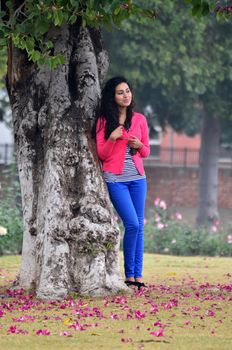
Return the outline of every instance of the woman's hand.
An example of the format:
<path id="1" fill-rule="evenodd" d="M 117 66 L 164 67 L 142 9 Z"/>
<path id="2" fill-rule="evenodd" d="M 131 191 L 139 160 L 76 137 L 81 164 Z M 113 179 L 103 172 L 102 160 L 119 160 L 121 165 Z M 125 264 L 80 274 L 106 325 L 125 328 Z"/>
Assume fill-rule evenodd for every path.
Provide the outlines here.
<path id="1" fill-rule="evenodd" d="M 115 141 L 119 138 L 122 137 L 123 133 L 123 126 L 119 126 L 110 134 L 109 138 L 110 140 Z"/>
<path id="2" fill-rule="evenodd" d="M 141 141 L 135 136 L 130 136 L 128 140 L 129 140 L 128 143 L 130 147 L 131 148 L 135 149 L 139 149 L 142 148 L 143 145 Z"/>

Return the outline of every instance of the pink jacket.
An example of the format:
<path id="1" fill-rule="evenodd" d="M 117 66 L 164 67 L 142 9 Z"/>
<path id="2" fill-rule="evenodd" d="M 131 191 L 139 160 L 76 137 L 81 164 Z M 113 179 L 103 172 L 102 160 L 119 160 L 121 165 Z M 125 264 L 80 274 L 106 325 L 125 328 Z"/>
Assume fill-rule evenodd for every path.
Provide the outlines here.
<path id="1" fill-rule="evenodd" d="M 136 154 L 132 156 L 136 167 L 139 173 L 142 175 L 144 174 L 144 170 L 142 158 L 148 157 L 150 153 L 149 139 L 149 135 L 147 123 L 146 118 L 141 113 L 134 112 L 133 115 L 130 129 L 128 131 L 123 128 L 123 137 L 114 141 L 109 139 L 105 140 L 104 133 L 105 135 L 105 129 L 104 124 L 102 128 L 100 125 L 100 120 L 98 120 L 97 127 L 97 134 L 96 138 L 97 148 L 97 152 L 98 156 L 102 162 L 102 167 L 103 171 L 107 171 L 116 174 L 122 174 L 125 159 L 126 149 L 129 140 L 123 139 L 131 136 L 136 136 L 144 145 L 138 150 Z"/>

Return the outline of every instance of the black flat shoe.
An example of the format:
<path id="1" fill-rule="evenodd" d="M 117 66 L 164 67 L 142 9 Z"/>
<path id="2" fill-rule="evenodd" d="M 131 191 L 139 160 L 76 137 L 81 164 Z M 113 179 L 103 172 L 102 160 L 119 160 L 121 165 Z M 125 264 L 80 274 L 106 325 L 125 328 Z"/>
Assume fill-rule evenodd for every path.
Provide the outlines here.
<path id="1" fill-rule="evenodd" d="M 141 287 L 147 288 L 145 284 L 142 282 L 136 282 L 138 287 L 138 289 L 139 291 Z"/>
<path id="2" fill-rule="evenodd" d="M 125 281 L 126 285 L 129 286 L 134 286 L 138 287 L 138 290 L 140 290 L 142 286 L 143 287 L 146 288 L 146 286 L 143 282 L 133 281 Z"/>
<path id="3" fill-rule="evenodd" d="M 138 282 L 126 280 L 125 283 L 127 286 L 138 286 Z"/>

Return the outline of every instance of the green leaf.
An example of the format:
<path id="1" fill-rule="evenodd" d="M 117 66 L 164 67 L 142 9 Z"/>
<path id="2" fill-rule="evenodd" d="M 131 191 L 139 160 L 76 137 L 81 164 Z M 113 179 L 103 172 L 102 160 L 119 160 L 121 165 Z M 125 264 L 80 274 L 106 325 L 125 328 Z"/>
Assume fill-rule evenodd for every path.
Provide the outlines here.
<path id="1" fill-rule="evenodd" d="M 38 32 L 42 35 L 46 33 L 49 29 L 50 25 L 50 23 L 44 19 L 39 18 L 38 20 L 34 22 L 35 33 L 37 32 L 38 34 Z"/>
<path id="2" fill-rule="evenodd" d="M 117 10 L 115 9 L 119 7 L 119 4 L 117 0 L 115 1 L 116 0 L 112 1 L 112 3 L 110 7 L 111 12 L 114 13 L 114 11 Z"/>
<path id="3" fill-rule="evenodd" d="M 58 56 L 49 57 L 47 61 L 51 69 L 55 69 L 59 64 L 64 64 L 65 60 L 64 62 L 64 56 L 62 55 L 56 55 Z"/>
<path id="4" fill-rule="evenodd" d="M 201 4 L 198 3 L 198 4 L 194 6 L 192 10 L 192 14 L 193 16 L 197 16 L 201 14 L 202 8 L 201 9 Z"/>
<path id="5" fill-rule="evenodd" d="M 208 2 L 203 2 L 202 5 L 202 15 L 205 16 L 209 14 L 210 10 L 210 8 Z"/>
<path id="6" fill-rule="evenodd" d="M 0 11 L 0 18 L 3 18 L 5 16 L 6 12 L 1 10 Z"/>
<path id="7" fill-rule="evenodd" d="M 72 15 L 69 19 L 69 23 L 72 24 L 74 24 L 77 20 L 77 16 L 76 15 Z"/>
<path id="8" fill-rule="evenodd" d="M 6 39 L 2 38 L 0 38 L 0 46 L 6 46 Z"/>
<path id="9" fill-rule="evenodd" d="M 80 5 L 79 2 L 80 1 L 74 0 L 70 0 L 71 5 L 75 7 L 78 7 Z"/>
<path id="10" fill-rule="evenodd" d="M 218 11 L 216 15 L 216 18 L 218 21 L 222 19 L 223 15 L 223 13 L 219 11 Z"/>
<path id="11" fill-rule="evenodd" d="M 121 9 L 120 7 L 116 7 L 113 12 L 114 15 L 116 16 L 120 13 Z"/>
<path id="12" fill-rule="evenodd" d="M 34 49 L 35 43 L 35 41 L 33 37 L 28 37 L 25 41 L 25 46 L 27 47 L 25 47 L 27 50 L 29 52 Z"/>
<path id="13" fill-rule="evenodd" d="M 63 65 L 65 63 L 65 59 L 64 55 L 57 55 L 57 60 L 55 61 L 59 62 L 57 63 Z"/>
<path id="14" fill-rule="evenodd" d="M 193 5 L 194 6 L 201 6 L 202 0 L 193 0 L 191 1 Z"/>
<path id="15" fill-rule="evenodd" d="M 47 40 L 45 44 L 48 49 L 50 49 L 54 47 L 54 45 L 52 41 L 50 40 L 48 40 L 48 42 Z"/>
<path id="16" fill-rule="evenodd" d="M 64 15 L 63 15 L 62 11 L 58 10 L 54 12 L 54 22 L 55 26 L 59 26 L 62 25 L 64 19 Z"/>
<path id="17" fill-rule="evenodd" d="M 41 54 L 40 52 L 36 50 L 32 50 L 31 52 L 30 50 L 29 56 L 29 60 L 33 60 L 31 61 L 36 62 L 41 58 Z"/>
<path id="18" fill-rule="evenodd" d="M 13 11 L 13 2 L 11 1 L 6 1 L 6 5 L 10 11 Z"/>

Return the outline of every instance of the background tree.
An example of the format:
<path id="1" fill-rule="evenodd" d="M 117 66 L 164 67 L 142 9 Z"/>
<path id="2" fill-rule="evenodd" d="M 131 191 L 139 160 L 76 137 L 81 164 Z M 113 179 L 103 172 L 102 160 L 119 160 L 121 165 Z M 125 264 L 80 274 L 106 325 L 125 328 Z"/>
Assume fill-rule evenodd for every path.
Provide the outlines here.
<path id="1" fill-rule="evenodd" d="M 223 19 L 227 20 L 232 14 L 232 5 L 231 1 L 225 0 L 214 1 L 206 0 L 185 0 L 185 3 L 193 5 L 192 6 L 192 12 L 193 16 L 201 17 L 202 16 L 206 16 L 210 14 L 216 15 L 218 19 Z"/>
<path id="2" fill-rule="evenodd" d="M 70 290 L 85 295 L 102 295 L 116 292 L 126 288 L 120 277 L 118 256 L 119 234 L 96 155 L 94 141 L 90 138 L 91 121 L 95 115 L 100 95 L 100 86 L 108 67 L 108 57 L 103 47 L 99 25 L 112 27 L 120 24 L 122 20 L 134 15 L 142 15 L 153 16 L 153 12 L 143 10 L 130 1 L 111 1 L 43 0 L 35 2 L 31 0 L 22 1 L 10 0 L 1 3 L 0 44 L 8 46 L 7 84 L 13 116 L 14 133 L 17 152 L 19 176 L 21 185 L 24 228 L 22 263 L 18 284 L 25 289 L 34 288 L 38 297 L 52 299 L 64 297 Z"/>
<path id="3" fill-rule="evenodd" d="M 119 71 L 128 76 L 135 84 L 141 107 L 150 104 L 153 108 L 158 119 L 163 127 L 169 122 L 176 131 L 184 131 L 191 135 L 201 128 L 201 135 L 202 141 L 200 161 L 199 197 L 197 221 L 199 225 L 218 218 L 217 197 L 217 185 L 220 126 L 222 120 L 230 120 L 232 107 L 230 93 L 232 85 L 231 57 L 231 39 L 226 33 L 230 31 L 231 24 L 225 21 L 218 22 L 214 16 L 196 19 L 191 17 L 184 4 L 177 1 L 154 1 L 150 4 L 156 4 L 158 11 L 158 20 L 148 24 L 145 19 L 141 25 L 134 20 L 124 24 L 119 36 L 117 33 L 106 34 L 107 44 L 111 60 L 110 74 L 114 74 Z"/>

